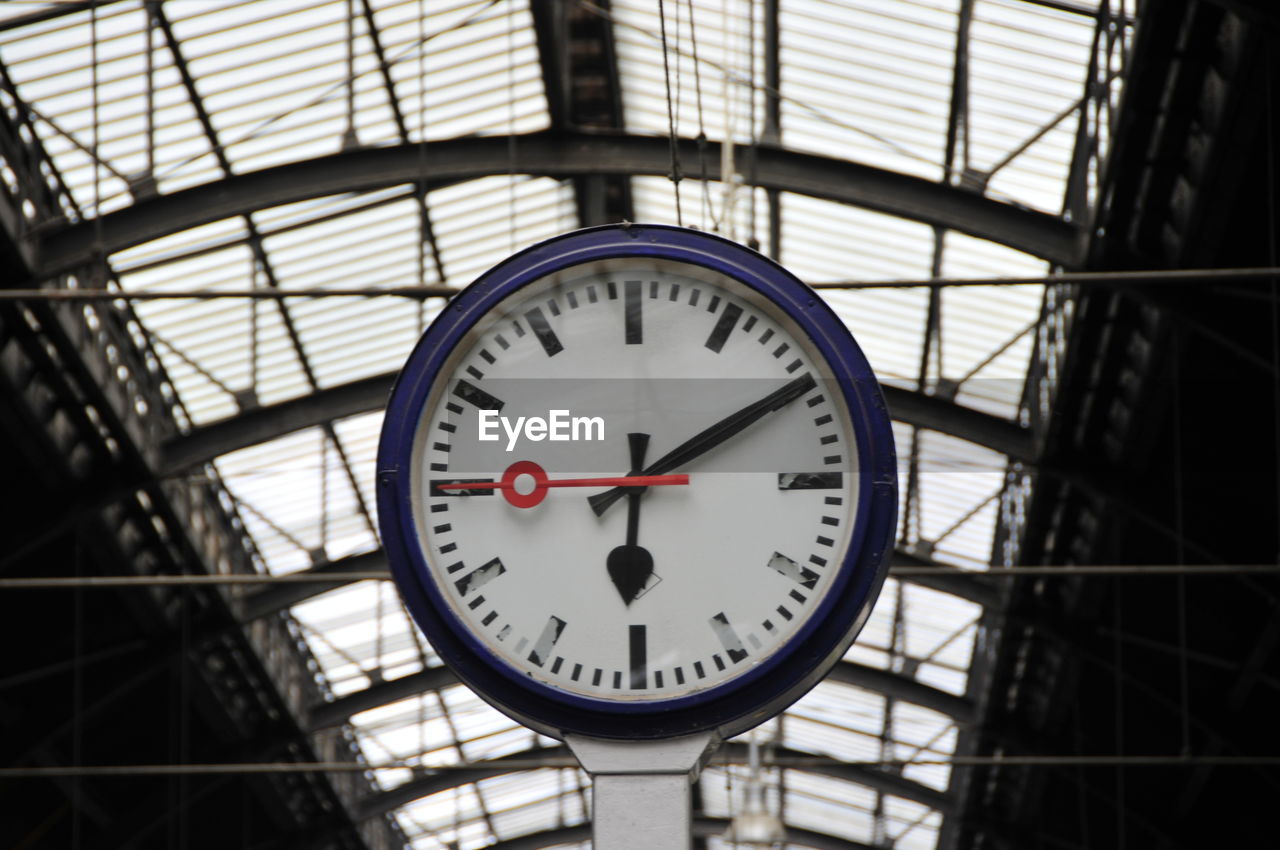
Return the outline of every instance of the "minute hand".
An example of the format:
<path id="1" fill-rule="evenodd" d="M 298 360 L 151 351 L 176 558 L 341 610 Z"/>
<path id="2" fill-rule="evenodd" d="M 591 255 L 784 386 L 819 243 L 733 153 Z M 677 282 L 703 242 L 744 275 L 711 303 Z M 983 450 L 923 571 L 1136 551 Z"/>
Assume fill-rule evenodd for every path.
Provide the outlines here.
<path id="1" fill-rule="evenodd" d="M 657 460 L 638 474 L 645 475 L 659 475 L 685 464 L 740 432 L 765 415 L 781 408 L 815 387 L 816 383 L 811 374 L 806 373 L 759 400 L 733 413 L 697 434 Z M 601 515 L 615 502 L 625 495 L 624 488 L 616 487 L 590 497 L 588 501 L 597 516 Z"/>

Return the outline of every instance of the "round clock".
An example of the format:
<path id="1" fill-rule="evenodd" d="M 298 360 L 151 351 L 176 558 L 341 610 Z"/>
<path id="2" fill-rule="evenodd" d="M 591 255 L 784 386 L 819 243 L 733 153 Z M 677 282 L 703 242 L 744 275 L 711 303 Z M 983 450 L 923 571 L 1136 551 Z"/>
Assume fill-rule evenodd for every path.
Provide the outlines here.
<path id="1" fill-rule="evenodd" d="M 719 236 L 669 226 L 621 225 L 584 230 L 546 241 L 505 260 L 455 297 L 418 342 L 392 392 L 379 448 L 378 501 L 383 542 L 405 603 L 441 658 L 484 698 L 530 727 L 555 737 L 570 733 L 607 738 L 661 738 L 711 730 L 730 736 L 764 721 L 806 692 L 839 660 L 866 619 L 884 578 L 896 520 L 896 471 L 891 426 L 876 380 L 846 328 L 816 294 L 775 263 Z"/>

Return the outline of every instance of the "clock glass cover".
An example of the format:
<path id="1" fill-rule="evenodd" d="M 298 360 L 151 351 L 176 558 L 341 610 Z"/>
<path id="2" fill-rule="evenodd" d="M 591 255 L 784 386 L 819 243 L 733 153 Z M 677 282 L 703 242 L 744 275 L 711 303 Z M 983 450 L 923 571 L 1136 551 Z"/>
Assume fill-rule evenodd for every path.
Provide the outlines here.
<path id="1" fill-rule="evenodd" d="M 487 698 L 536 728 L 610 736 L 662 736 L 715 727 L 728 733 L 760 721 L 808 688 L 849 645 L 882 580 L 895 512 L 892 440 L 880 395 L 853 341 L 816 296 L 768 260 L 720 238 L 673 228 L 633 227 L 588 230 L 538 246 L 502 264 L 454 301 L 423 338 L 394 391 L 380 453 L 380 511 L 393 570 L 412 611 L 444 659 Z"/>

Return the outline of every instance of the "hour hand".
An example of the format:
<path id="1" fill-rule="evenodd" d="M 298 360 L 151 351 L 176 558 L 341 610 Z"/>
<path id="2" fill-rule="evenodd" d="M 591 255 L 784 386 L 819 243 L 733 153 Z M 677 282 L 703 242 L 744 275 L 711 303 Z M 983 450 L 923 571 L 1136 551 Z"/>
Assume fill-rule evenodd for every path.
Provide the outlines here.
<path id="1" fill-rule="evenodd" d="M 626 542 L 609 553 L 607 560 L 607 569 L 612 580 L 627 607 L 638 597 L 653 575 L 654 567 L 652 555 L 646 548 L 638 544 L 638 529 L 640 513 L 640 497 L 643 491 L 633 487 L 629 494 L 628 519 Z M 632 473 L 637 472 L 643 464 L 650 435 L 642 433 L 630 433 L 628 437 L 630 450 Z"/>
<path id="2" fill-rule="evenodd" d="M 659 475 L 690 461 L 737 434 L 767 414 L 781 408 L 815 387 L 816 383 L 811 374 L 806 373 L 764 397 L 727 416 L 692 437 L 656 461 L 640 473 L 644 475 Z M 624 495 L 623 488 L 616 487 L 590 497 L 588 501 L 597 516 L 602 515 L 610 506 Z"/>

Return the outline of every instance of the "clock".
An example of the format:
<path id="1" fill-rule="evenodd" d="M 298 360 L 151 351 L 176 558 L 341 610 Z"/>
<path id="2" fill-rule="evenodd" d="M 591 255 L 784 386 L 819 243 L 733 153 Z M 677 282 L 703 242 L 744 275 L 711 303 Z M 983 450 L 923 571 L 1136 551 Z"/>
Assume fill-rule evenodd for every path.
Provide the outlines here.
<path id="1" fill-rule="evenodd" d="M 505 260 L 452 299 L 418 342 L 392 390 L 377 456 L 379 522 L 396 583 L 409 610 L 442 660 L 487 701 L 545 735 L 653 739 L 711 730 L 730 736 L 768 719 L 811 688 L 845 652 L 867 617 L 884 578 L 896 522 L 896 468 L 891 426 L 877 382 L 846 327 L 813 291 L 763 255 L 715 235 L 669 226 L 623 224 L 579 231 L 540 243 Z"/>

